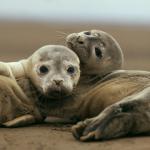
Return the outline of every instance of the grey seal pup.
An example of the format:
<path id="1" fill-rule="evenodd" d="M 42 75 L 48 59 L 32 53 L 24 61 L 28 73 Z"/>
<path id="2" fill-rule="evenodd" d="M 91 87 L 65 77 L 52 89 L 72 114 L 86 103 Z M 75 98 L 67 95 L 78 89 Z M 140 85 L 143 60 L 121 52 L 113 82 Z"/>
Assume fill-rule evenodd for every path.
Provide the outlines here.
<path id="1" fill-rule="evenodd" d="M 0 125 L 7 127 L 14 127 L 28 125 L 33 123 L 37 123 L 43 121 L 48 114 L 50 110 L 46 105 L 51 102 L 52 103 L 55 101 L 59 101 L 58 98 L 60 97 L 67 101 L 71 97 L 80 77 L 80 73 L 79 60 L 76 54 L 68 48 L 63 46 L 57 45 L 48 45 L 39 49 L 28 58 L 17 62 L 9 62 L 11 63 L 0 62 L 0 87 L 1 91 L 0 96 Z M 61 103 L 59 104 L 64 104 L 62 100 Z M 47 108 L 47 110 L 44 109 Z"/>

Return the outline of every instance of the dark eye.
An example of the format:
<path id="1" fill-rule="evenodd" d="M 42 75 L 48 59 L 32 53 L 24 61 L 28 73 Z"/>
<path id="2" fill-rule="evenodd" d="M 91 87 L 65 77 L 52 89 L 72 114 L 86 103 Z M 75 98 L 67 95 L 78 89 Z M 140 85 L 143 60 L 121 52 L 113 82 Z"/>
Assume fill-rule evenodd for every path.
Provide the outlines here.
<path id="1" fill-rule="evenodd" d="M 79 44 L 84 44 L 84 42 L 82 41 L 78 41 Z"/>
<path id="2" fill-rule="evenodd" d="M 75 68 L 72 66 L 68 68 L 67 71 L 69 74 L 74 74 L 75 72 Z"/>
<path id="3" fill-rule="evenodd" d="M 43 65 L 41 67 L 40 65 L 39 71 L 41 74 L 45 74 L 49 72 L 49 70 L 47 66 Z"/>
<path id="4" fill-rule="evenodd" d="M 99 47 L 95 47 L 95 55 L 99 58 L 103 57 L 102 56 L 102 52 L 100 48 Z"/>

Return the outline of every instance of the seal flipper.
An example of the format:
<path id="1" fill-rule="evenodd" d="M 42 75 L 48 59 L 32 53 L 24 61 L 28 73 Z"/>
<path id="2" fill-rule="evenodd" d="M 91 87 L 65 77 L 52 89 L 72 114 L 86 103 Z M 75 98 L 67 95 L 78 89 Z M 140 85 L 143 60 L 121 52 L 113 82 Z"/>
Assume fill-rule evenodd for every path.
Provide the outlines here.
<path id="1" fill-rule="evenodd" d="M 150 87 L 148 87 L 136 94 L 134 94 L 123 99 L 119 102 L 112 105 L 108 107 L 102 112 L 97 116 L 93 118 L 87 119 L 84 121 L 79 123 L 72 128 L 73 134 L 76 138 L 82 140 L 80 141 L 99 140 L 103 140 L 121 137 L 128 135 L 136 135 L 138 134 L 150 132 L 150 125 L 149 127 L 150 121 L 150 117 L 149 113 L 150 107 Z"/>
<path id="2" fill-rule="evenodd" d="M 32 124 L 36 123 L 36 119 L 33 115 L 27 114 L 28 115 L 24 115 L 16 118 L 10 121 L 6 122 L 2 124 L 4 127 L 18 127 Z"/>

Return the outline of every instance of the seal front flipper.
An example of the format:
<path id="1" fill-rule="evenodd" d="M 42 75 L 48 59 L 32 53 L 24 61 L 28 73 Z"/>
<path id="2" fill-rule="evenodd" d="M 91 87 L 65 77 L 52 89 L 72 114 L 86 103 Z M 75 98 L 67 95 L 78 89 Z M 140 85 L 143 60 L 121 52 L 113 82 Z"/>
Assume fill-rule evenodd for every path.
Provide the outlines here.
<path id="1" fill-rule="evenodd" d="M 103 119 L 99 117 L 100 118 L 93 118 L 89 124 L 85 126 L 84 131 L 83 129 L 82 134 L 79 139 L 82 141 L 99 140 L 104 140 L 114 138 L 120 137 L 125 135 L 128 134 L 128 133 L 131 128 L 133 124 L 132 119 L 132 115 L 127 113 L 120 113 L 115 115 L 113 114 L 109 115 Z M 79 126 L 78 127 L 79 129 Z"/>
<path id="2" fill-rule="evenodd" d="M 16 118 L 10 121 L 6 122 L 2 124 L 4 127 L 18 127 L 32 124 L 36 123 L 36 119 L 33 115 L 27 114 L 28 115 L 24 115 Z"/>
<path id="3" fill-rule="evenodd" d="M 87 119 L 85 121 L 81 122 L 76 125 L 72 127 L 73 134 L 76 138 L 82 140 L 80 141 L 98 140 L 102 140 L 116 138 L 128 135 L 136 135 L 141 133 L 145 133 L 150 131 L 150 125 L 149 127 L 150 121 L 150 111 L 149 113 L 150 107 L 150 87 L 149 87 L 147 88 L 146 88 L 142 91 L 136 94 L 134 94 L 125 98 L 121 101 L 108 107 L 102 112 L 97 116 L 93 118 Z"/>
<path id="4" fill-rule="evenodd" d="M 117 107 L 108 107 L 108 108 L 104 110 L 101 114 L 93 118 L 87 119 L 85 121 L 81 122 L 74 126 L 72 128 L 73 133 L 74 137 L 82 141 L 101 140 L 109 139 L 114 138 L 120 137 L 126 135 L 132 126 L 132 114 L 128 113 L 119 112 Z"/>

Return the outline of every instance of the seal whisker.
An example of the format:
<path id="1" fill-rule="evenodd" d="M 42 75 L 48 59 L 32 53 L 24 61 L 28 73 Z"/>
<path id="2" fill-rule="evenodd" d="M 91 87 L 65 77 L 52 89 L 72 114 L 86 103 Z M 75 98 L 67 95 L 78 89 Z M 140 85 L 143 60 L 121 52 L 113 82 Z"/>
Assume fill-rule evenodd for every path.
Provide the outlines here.
<path id="1" fill-rule="evenodd" d="M 56 33 L 60 33 L 59 34 L 67 36 L 68 34 L 62 31 L 57 30 Z"/>
<path id="2" fill-rule="evenodd" d="M 65 40 L 66 36 L 60 35 L 59 35 L 55 35 L 60 38 L 64 38 Z"/>

